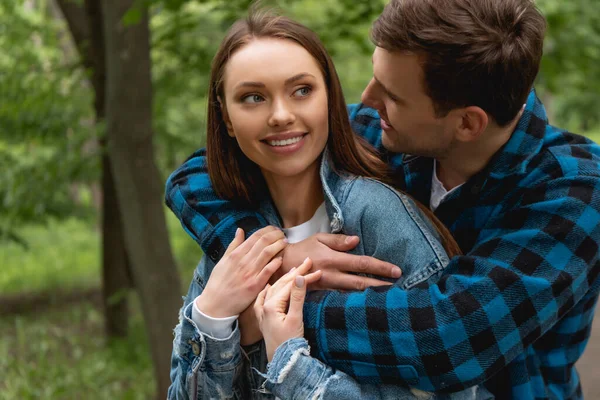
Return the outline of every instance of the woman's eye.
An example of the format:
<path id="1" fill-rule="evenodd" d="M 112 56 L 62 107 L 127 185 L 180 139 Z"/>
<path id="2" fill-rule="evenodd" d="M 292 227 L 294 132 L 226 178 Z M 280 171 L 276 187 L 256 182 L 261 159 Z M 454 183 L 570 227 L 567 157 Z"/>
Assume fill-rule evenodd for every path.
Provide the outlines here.
<path id="1" fill-rule="evenodd" d="M 245 103 L 254 104 L 262 102 L 263 100 L 262 96 L 254 94 L 253 95 L 249 95 L 242 98 L 242 102 Z"/>
<path id="2" fill-rule="evenodd" d="M 309 95 L 312 89 L 309 87 L 302 87 L 294 92 L 294 95 L 302 97 L 305 97 Z"/>

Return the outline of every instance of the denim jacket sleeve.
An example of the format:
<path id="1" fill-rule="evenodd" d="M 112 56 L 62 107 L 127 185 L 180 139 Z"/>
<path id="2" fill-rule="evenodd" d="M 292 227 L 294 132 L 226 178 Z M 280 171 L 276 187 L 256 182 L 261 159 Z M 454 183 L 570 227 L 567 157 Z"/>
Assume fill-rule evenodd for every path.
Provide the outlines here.
<path id="1" fill-rule="evenodd" d="M 397 280 L 389 280 L 402 289 L 409 289 L 422 282 L 438 275 L 450 261 L 441 243 L 439 235 L 431 223 L 410 197 L 381 182 L 368 178 L 359 177 L 350 184 L 344 197 L 344 233 L 361 237 L 360 245 L 351 252 L 356 254 L 365 255 L 389 262 L 401 268 L 402 276 Z"/>
<path id="2" fill-rule="evenodd" d="M 278 398 L 289 400 L 359 400 L 364 399 L 425 400 L 429 399 L 450 400 L 458 400 L 489 399 L 493 398 L 485 389 L 476 387 L 458 393 L 444 394 L 435 394 L 399 385 L 361 384 L 350 376 L 338 370 L 333 369 L 315 358 L 311 357 L 308 342 L 303 338 L 293 338 L 280 345 L 274 355 L 272 362 L 268 365 L 264 387 Z"/>
<path id="3" fill-rule="evenodd" d="M 268 366 L 265 384 L 265 388 L 278 398 L 289 400 L 314 399 L 353 399 L 357 400 L 367 398 L 374 399 L 381 398 L 376 387 L 368 385 L 361 386 L 354 379 L 342 372 L 334 370 L 318 360 L 310 356 L 308 342 L 303 338 L 292 338 L 278 347 L 271 362 Z M 402 390 L 408 389 L 398 388 Z"/>
<path id="4" fill-rule="evenodd" d="M 170 373 L 171 385 L 168 391 L 168 399 L 234 398 L 242 398 L 241 394 L 248 390 L 243 369 L 249 367 L 244 362 L 241 351 L 240 342 L 240 332 L 236 321 L 234 330 L 229 337 L 221 340 L 213 338 L 201 332 L 193 321 L 191 316 L 194 299 L 202 292 L 204 285 L 202 277 L 198 270 L 206 265 L 207 261 L 204 257 L 195 273 L 183 306 L 180 312 L 180 321 L 175 329 Z"/>

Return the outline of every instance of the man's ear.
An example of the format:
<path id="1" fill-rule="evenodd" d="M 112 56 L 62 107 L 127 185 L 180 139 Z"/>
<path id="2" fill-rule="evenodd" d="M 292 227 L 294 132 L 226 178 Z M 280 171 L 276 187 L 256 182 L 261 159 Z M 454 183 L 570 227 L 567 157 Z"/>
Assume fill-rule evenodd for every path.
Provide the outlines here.
<path id="1" fill-rule="evenodd" d="M 216 96 L 219 103 L 224 122 L 226 126 L 228 133 L 229 137 L 235 137 L 235 136 L 231 122 L 231 121 L 228 114 L 226 105 L 225 104 L 222 100 L 220 96 Z"/>
<path id="2" fill-rule="evenodd" d="M 478 139 L 488 126 L 489 118 L 486 112 L 478 106 L 470 106 L 456 111 L 458 112 L 457 129 L 457 140 L 464 142 L 470 142 Z"/>

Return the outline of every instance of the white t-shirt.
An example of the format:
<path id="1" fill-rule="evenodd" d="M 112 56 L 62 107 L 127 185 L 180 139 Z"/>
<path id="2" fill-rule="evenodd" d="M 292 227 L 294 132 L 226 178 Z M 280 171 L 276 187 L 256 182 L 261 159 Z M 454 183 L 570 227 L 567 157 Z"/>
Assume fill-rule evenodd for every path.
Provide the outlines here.
<path id="1" fill-rule="evenodd" d="M 461 184 L 453 188 L 449 191 L 447 191 L 443 184 L 440 181 L 437 176 L 437 162 L 434 158 L 434 162 L 432 178 L 432 188 L 430 198 L 430 210 L 435 211 L 440 204 L 452 193 L 464 184 Z"/>
<path id="2" fill-rule="evenodd" d="M 322 203 L 318 208 L 312 218 L 299 225 L 282 230 L 287 238 L 289 243 L 297 243 L 317 233 L 330 233 L 331 231 L 329 218 L 326 211 L 325 203 Z M 225 339 L 229 337 L 233 330 L 233 325 L 239 315 L 222 318 L 214 318 L 207 315 L 199 310 L 194 299 L 192 310 L 192 319 L 196 324 L 201 332 L 215 339 Z"/>

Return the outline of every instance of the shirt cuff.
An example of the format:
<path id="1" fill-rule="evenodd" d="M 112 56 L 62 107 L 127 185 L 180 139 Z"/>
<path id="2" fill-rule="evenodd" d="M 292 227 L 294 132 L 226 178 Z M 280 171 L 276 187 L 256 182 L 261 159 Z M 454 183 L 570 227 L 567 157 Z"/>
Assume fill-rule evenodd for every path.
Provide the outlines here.
<path id="1" fill-rule="evenodd" d="M 200 332 L 214 339 L 225 339 L 229 337 L 233 331 L 233 326 L 238 317 L 238 315 L 222 318 L 214 318 L 203 313 L 197 306 L 196 301 L 199 298 L 195 298 L 193 303 L 192 312 L 192 319 L 197 326 Z"/>

